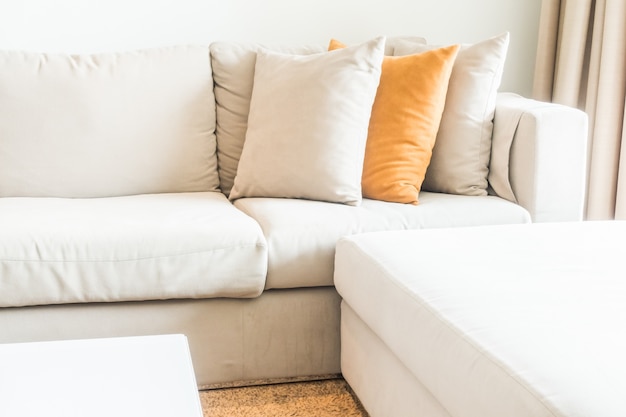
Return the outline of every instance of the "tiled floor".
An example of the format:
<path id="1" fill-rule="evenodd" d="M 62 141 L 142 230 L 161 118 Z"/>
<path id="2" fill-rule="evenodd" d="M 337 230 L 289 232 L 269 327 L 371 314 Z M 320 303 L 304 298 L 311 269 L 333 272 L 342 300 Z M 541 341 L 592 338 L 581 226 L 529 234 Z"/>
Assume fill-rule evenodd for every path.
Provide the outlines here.
<path id="1" fill-rule="evenodd" d="M 367 417 L 367 414 L 352 394 L 346 382 L 341 378 L 331 380 L 267 385 L 239 388 L 230 388 L 201 391 L 200 396 L 205 417 L 237 417 L 241 416 L 252 417 L 261 417 L 268 416 L 279 417 L 284 416 L 297 417 L 320 416 Z"/>

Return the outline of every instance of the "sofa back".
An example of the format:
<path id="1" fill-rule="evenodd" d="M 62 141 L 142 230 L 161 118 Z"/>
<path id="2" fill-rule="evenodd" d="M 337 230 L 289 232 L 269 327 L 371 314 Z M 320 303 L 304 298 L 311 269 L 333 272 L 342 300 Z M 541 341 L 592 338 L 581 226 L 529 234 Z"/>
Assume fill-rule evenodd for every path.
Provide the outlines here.
<path id="1" fill-rule="evenodd" d="M 216 191 L 220 188 L 217 169 L 215 130 L 215 103 L 208 48 L 204 46 L 180 46 L 130 52 L 92 55 L 43 54 L 11 51 L 0 51 L 0 197 L 99 197 L 168 192 Z"/>

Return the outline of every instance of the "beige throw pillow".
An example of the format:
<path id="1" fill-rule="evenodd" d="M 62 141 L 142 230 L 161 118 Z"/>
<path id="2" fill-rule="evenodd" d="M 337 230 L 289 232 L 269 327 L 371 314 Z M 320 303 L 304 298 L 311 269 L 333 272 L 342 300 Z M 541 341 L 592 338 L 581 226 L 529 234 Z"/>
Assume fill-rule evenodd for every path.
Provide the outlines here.
<path id="1" fill-rule="evenodd" d="M 215 88 L 217 127 L 216 131 L 218 166 L 221 191 L 228 196 L 232 188 L 244 144 L 254 76 L 254 70 L 257 53 L 262 50 L 268 50 L 281 53 L 303 55 L 326 52 L 326 45 L 268 45 L 256 43 L 226 42 L 213 42 L 210 46 L 211 59 Z M 409 42 L 425 44 L 426 40 L 420 37 L 408 37 L 387 37 L 385 44 L 385 55 L 392 55 L 396 42 Z"/>
<path id="2" fill-rule="evenodd" d="M 496 98 L 501 79 L 509 42 L 509 33 L 504 33 L 500 35 L 472 45 L 462 45 L 452 70 L 443 114 L 429 167 L 421 190 L 466 195 L 487 195 L 488 176 Z M 401 41 L 396 44 L 394 55 L 399 56 L 423 52 L 438 47 L 431 45 L 422 45 L 411 42 Z"/>
<path id="3" fill-rule="evenodd" d="M 230 195 L 231 200 L 243 197 L 271 197 L 300 198 L 358 205 L 361 201 L 361 178 L 365 146 L 372 106 L 379 82 L 385 43 L 382 37 L 359 45 L 335 51 L 305 56 L 282 54 L 263 50 L 257 55 L 247 132 L 233 188 Z"/>

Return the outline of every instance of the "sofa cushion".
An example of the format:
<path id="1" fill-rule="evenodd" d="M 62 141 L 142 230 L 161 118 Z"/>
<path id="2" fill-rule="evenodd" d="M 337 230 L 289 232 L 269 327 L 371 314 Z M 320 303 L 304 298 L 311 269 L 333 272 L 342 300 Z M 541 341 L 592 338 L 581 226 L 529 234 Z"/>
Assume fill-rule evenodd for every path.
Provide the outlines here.
<path id="1" fill-rule="evenodd" d="M 211 70 L 207 46 L 180 46 L 131 52 L 89 55 L 44 54 L 9 51 L 0 51 L 0 196 L 61 197 L 102 197 L 165 192 L 216 191 L 218 187 L 215 130 L 215 109 Z"/>
<path id="2" fill-rule="evenodd" d="M 289 54 L 306 55 L 325 52 L 325 45 L 304 45 L 296 46 L 249 43 L 227 42 L 213 42 L 210 46 L 211 59 L 215 88 L 217 123 L 216 135 L 217 139 L 218 168 L 220 179 L 220 188 L 226 195 L 230 194 L 237 171 L 239 161 L 244 144 L 253 85 L 254 73 L 257 51 L 266 50 Z M 425 44 L 425 39 L 420 37 L 391 37 L 386 40 L 385 55 L 392 55 L 395 45 L 403 41 L 407 41 L 413 44 Z"/>
<path id="3" fill-rule="evenodd" d="M 384 37 L 363 44 L 327 53 L 303 56 L 261 51 L 257 53 L 254 81 L 246 137 L 233 187 L 230 194 L 231 200 L 243 197 L 269 197 L 302 198 L 358 205 L 361 200 L 361 176 L 369 121 L 379 81 L 384 49 Z"/>
<path id="4" fill-rule="evenodd" d="M 568 222 L 405 232 L 377 233 L 342 239 L 338 244 L 336 286 L 344 301 L 402 365 L 451 416 L 512 417 L 626 416 L 626 402 L 621 394 L 624 390 L 626 340 L 623 330 L 626 319 L 626 286 L 622 242 L 626 232 L 626 222 Z"/>
<path id="5" fill-rule="evenodd" d="M 468 195 L 486 195 L 494 116 L 498 89 L 501 81 L 509 40 L 509 33 L 502 34 L 472 45 L 462 45 L 455 62 L 450 79 L 444 111 L 429 167 L 423 185 L 423 190 Z M 400 40 L 394 51 L 394 55 L 407 55 L 426 51 L 438 47 L 431 45 L 424 45 Z"/>
<path id="6" fill-rule="evenodd" d="M 96 199 L 0 198 L 0 307 L 66 303 L 101 302 L 178 298 L 253 297 L 259 295 L 264 285 L 267 262 L 266 244 L 258 224 L 237 209 L 219 192 L 142 195 Z"/>
<path id="7" fill-rule="evenodd" d="M 289 288 L 333 285 L 334 250 L 338 239 L 343 236 L 376 231 L 473 226 L 495 224 L 527 223 L 531 221 L 528 212 L 520 206 L 494 196 L 463 196 L 421 192 L 419 206 L 365 199 L 359 207 L 313 201 L 289 199 L 247 198 L 235 201 L 235 205 L 260 223 L 268 243 L 269 259 L 266 288 Z"/>

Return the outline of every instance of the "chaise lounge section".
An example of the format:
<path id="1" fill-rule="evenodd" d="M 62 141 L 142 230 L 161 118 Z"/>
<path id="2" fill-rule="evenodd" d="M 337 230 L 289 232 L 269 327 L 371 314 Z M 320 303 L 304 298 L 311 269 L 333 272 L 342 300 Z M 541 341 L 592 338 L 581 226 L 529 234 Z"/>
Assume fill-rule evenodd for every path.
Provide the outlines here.
<path id="1" fill-rule="evenodd" d="M 416 415 L 435 416 L 620 416 L 626 412 L 626 404 L 618 393 L 622 391 L 625 362 L 621 359 L 626 343 L 620 331 L 626 315 L 622 300 L 626 290 L 620 242 L 626 231 L 626 221 L 603 221 L 487 226 L 373 233 L 343 238 L 338 244 L 335 283 L 343 300 L 341 311 L 342 373 L 372 417 Z"/>

